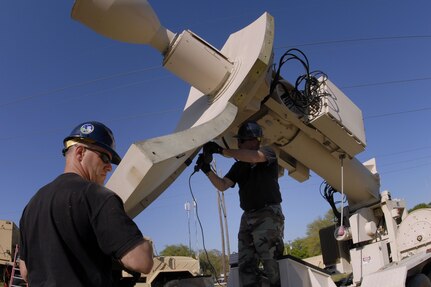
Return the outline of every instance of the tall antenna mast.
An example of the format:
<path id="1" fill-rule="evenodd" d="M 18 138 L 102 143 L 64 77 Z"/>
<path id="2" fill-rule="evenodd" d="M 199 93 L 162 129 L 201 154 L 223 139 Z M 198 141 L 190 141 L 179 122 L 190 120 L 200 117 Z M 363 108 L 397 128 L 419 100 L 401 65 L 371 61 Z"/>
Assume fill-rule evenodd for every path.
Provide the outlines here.
<path id="1" fill-rule="evenodd" d="M 188 234 L 189 248 L 189 252 L 192 253 L 191 244 L 191 240 L 190 223 L 190 210 L 191 206 L 189 201 L 187 201 L 184 205 L 185 210 L 186 210 L 188 222 Z"/>

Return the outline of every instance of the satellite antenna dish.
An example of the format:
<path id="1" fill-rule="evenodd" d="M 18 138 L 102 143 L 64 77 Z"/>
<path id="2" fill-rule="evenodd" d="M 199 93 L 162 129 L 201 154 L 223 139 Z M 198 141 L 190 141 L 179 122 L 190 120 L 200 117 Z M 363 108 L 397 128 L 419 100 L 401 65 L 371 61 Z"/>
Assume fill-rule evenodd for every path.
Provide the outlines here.
<path id="1" fill-rule="evenodd" d="M 133 143 L 106 185 L 123 199 L 127 213 L 134 217 L 160 195 L 179 175 L 187 167 L 202 145 L 206 142 L 222 135 L 231 135 L 244 120 L 260 109 L 260 104 L 269 91 L 269 84 L 272 73 L 274 26 L 273 17 L 266 12 L 254 22 L 243 29 L 230 35 L 220 51 L 192 32 L 188 30 L 175 34 L 162 26 L 151 6 L 146 0 L 76 0 L 72 13 L 72 17 L 99 33 L 113 39 L 130 43 L 147 44 L 157 49 L 163 56 L 163 66 L 192 86 L 183 114 L 174 133 L 154 139 Z"/>

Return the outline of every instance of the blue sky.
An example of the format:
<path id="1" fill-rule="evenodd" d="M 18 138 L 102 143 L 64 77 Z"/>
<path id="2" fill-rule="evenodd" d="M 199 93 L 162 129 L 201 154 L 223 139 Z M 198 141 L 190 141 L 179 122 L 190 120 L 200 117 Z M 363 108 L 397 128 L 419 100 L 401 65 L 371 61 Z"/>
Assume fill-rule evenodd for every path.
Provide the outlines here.
<path id="1" fill-rule="evenodd" d="M 37 189 L 53 179 L 63 171 L 62 140 L 78 122 L 97 120 L 109 125 L 116 135 L 118 153 L 123 156 L 133 142 L 169 134 L 175 129 L 188 95 L 189 86 L 162 67 L 162 56 L 151 47 L 118 42 L 99 35 L 71 18 L 70 13 L 73 2 L 56 0 L 34 1 L 1 1 L 0 18 L 0 146 L 3 152 L 1 163 L 1 198 L 0 219 L 8 219 L 18 223 L 22 209 Z M 357 157 L 361 162 L 376 156 L 383 190 L 389 190 L 393 197 L 405 199 L 409 208 L 419 203 L 431 201 L 431 139 L 429 121 L 431 106 L 429 87 L 431 80 L 431 21 L 429 17 L 431 2 L 426 0 L 410 1 L 363 0 L 289 1 L 165 1 L 150 1 L 163 26 L 176 33 L 189 29 L 217 48 L 221 48 L 230 34 L 242 29 L 266 11 L 275 17 L 275 61 L 289 48 L 299 48 L 307 55 L 312 70 L 322 70 L 363 111 L 368 148 Z M 189 244 L 187 213 L 184 208 L 185 202 L 192 201 L 188 181 L 192 169 L 188 168 L 155 202 L 134 219 L 144 234 L 152 237 L 159 252 L 168 244 Z M 329 206 L 319 194 L 320 178 L 313 174 L 310 180 L 301 184 L 286 176 L 280 179 L 286 220 L 285 242 L 305 235 L 306 225 L 327 212 Z M 222 249 L 215 190 L 201 172 L 191 178 L 191 186 L 196 199 L 208 249 Z M 237 250 L 236 236 L 241 212 L 236 188 L 225 192 L 231 252 Z M 192 248 L 203 248 L 194 210 L 190 214 Z M 284 70 L 283 77 L 291 81 L 304 71 L 293 65 Z M 233 160 L 217 157 L 217 165 L 222 173 L 226 172 Z"/>

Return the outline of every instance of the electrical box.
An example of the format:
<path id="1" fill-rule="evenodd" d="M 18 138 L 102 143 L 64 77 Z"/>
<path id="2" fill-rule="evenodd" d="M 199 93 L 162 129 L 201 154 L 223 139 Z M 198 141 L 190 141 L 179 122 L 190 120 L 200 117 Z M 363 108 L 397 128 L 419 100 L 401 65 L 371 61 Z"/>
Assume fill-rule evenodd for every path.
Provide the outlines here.
<path id="1" fill-rule="evenodd" d="M 353 268 L 353 282 L 356 283 L 360 282 L 362 278 L 366 275 L 373 273 L 390 263 L 387 243 L 384 241 L 374 243 L 350 250 L 351 259 L 351 263 Z"/>
<path id="2" fill-rule="evenodd" d="M 317 81 L 321 82 L 319 93 L 324 96 L 321 97 L 321 108 L 318 114 L 309 118 L 309 122 L 325 136 L 343 150 L 347 154 L 351 157 L 353 157 L 364 150 L 366 145 L 365 133 L 362 114 L 361 110 L 340 90 L 330 81 L 322 77 Z"/>
<path id="3" fill-rule="evenodd" d="M 18 228 L 14 222 L 4 220 L 0 220 L 0 264 L 7 262 L 12 262 L 14 254 L 15 249 L 15 245 L 19 243 L 19 232 Z"/>
<path id="4" fill-rule="evenodd" d="M 355 244 L 372 240 L 375 236 L 376 231 L 374 227 L 376 226 L 375 222 L 377 221 L 372 210 L 368 208 L 362 208 L 356 212 L 356 213 L 349 217 L 349 222 L 351 230 L 353 243 Z"/>
<path id="5" fill-rule="evenodd" d="M 320 229 L 319 234 L 320 242 L 322 253 L 323 262 L 327 270 L 330 270 L 334 268 L 341 273 L 349 273 L 353 271 L 350 264 L 350 258 L 349 247 L 352 241 L 337 241 L 334 235 L 336 227 L 335 224 L 331 226 Z"/>

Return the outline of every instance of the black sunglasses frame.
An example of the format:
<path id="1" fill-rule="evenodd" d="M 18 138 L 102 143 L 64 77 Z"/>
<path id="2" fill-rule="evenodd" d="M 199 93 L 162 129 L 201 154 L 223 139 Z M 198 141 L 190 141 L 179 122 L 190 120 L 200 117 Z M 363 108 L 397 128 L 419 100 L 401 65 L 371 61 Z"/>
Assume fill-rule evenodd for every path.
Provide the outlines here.
<path id="1" fill-rule="evenodd" d="M 260 138 L 254 138 L 244 139 L 238 138 L 237 141 L 242 144 L 248 141 L 257 140 L 260 142 Z"/>
<path id="2" fill-rule="evenodd" d="M 111 160 L 108 154 L 104 152 L 94 149 L 88 147 L 84 147 L 84 148 L 94 152 L 97 154 L 98 154 L 99 158 L 103 161 L 102 162 L 106 164 L 111 163 Z"/>

